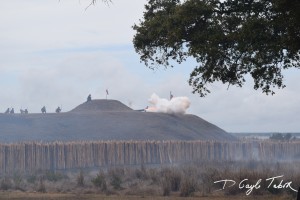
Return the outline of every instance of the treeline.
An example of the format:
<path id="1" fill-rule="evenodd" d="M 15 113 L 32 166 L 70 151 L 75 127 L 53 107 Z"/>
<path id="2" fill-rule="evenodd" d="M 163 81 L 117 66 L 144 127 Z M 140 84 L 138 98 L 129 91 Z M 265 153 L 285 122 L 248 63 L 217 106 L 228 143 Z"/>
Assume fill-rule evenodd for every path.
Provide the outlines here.
<path id="1" fill-rule="evenodd" d="M 296 136 L 290 133 L 285 133 L 287 134 L 281 133 L 273 133 L 270 137 L 269 139 L 274 140 L 284 141 L 297 140 Z"/>

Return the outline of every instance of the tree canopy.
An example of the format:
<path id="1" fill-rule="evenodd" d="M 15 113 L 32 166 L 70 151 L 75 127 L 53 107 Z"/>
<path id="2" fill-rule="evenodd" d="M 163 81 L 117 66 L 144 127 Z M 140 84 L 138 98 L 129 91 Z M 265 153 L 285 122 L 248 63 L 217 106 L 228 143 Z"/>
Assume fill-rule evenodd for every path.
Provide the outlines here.
<path id="1" fill-rule="evenodd" d="M 223 1 L 215 0 L 150 0 L 145 6 L 143 19 L 132 27 L 136 32 L 133 41 L 136 52 L 140 55 L 140 60 L 152 69 L 162 66 L 164 67 L 173 66 L 174 61 L 181 63 L 189 57 L 195 58 L 197 64 L 190 75 L 189 83 L 193 88 L 193 92 L 204 96 L 210 93 L 208 85 L 216 81 L 220 81 L 225 84 L 229 85 L 243 86 L 247 74 L 254 79 L 254 89 L 261 89 L 264 94 L 274 94 L 274 88 L 284 88 L 282 70 L 290 68 L 300 68 L 300 0 L 242 0 L 238 1 L 232 0 Z"/>

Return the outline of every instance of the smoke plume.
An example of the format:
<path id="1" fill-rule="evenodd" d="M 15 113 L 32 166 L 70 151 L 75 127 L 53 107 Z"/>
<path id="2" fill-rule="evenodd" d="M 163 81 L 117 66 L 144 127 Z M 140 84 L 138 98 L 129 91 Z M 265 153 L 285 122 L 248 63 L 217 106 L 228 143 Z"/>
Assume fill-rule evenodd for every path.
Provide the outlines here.
<path id="1" fill-rule="evenodd" d="M 160 97 L 154 93 L 151 96 L 150 100 L 149 98 L 149 103 L 153 105 L 153 106 L 147 108 L 146 111 L 149 112 L 157 112 L 173 114 L 184 114 L 189 107 L 190 105 L 190 101 L 188 97 L 174 97 L 170 100 L 165 99 Z"/>

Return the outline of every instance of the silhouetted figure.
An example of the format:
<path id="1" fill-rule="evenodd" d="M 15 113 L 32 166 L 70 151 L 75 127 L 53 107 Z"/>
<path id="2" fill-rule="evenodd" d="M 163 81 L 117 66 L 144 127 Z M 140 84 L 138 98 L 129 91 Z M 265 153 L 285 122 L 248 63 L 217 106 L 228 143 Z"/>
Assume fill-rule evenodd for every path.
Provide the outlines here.
<path id="1" fill-rule="evenodd" d="M 23 114 L 25 114 L 25 110 L 21 109 L 20 108 L 20 113 Z"/>
<path id="2" fill-rule="evenodd" d="M 10 114 L 14 114 L 14 109 L 13 107 L 10 111 Z"/>
<path id="3" fill-rule="evenodd" d="M 24 111 L 25 114 L 28 114 L 28 110 L 26 108 Z"/>
<path id="4" fill-rule="evenodd" d="M 300 187 L 299 187 L 297 196 L 297 200 L 300 200 Z"/>
<path id="5" fill-rule="evenodd" d="M 87 98 L 87 102 L 88 102 L 92 100 L 91 98 L 91 94 L 89 94 Z"/>
<path id="6" fill-rule="evenodd" d="M 10 112 L 10 108 L 7 108 L 7 111 L 6 109 L 5 114 L 9 114 Z"/>
<path id="7" fill-rule="evenodd" d="M 46 107 L 44 105 L 41 110 L 42 113 L 46 113 Z"/>
<path id="8" fill-rule="evenodd" d="M 59 106 L 56 110 L 56 113 L 60 113 L 61 112 L 61 108 Z"/>

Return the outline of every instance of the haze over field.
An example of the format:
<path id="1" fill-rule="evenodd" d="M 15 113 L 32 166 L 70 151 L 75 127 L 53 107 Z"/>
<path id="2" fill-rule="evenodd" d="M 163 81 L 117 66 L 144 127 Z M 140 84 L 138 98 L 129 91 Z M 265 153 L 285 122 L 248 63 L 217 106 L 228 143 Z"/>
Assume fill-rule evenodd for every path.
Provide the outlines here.
<path id="1" fill-rule="evenodd" d="M 134 32 L 131 27 L 134 23 L 138 23 L 143 13 L 145 0 L 133 0 L 129 3 L 125 1 L 114 1 L 109 7 L 101 2 L 85 10 L 91 0 L 73 1 L 59 1 L 11 0 L 2 2 L 0 9 L 0 112 L 4 112 L 7 108 L 12 107 L 18 112 L 20 108 L 28 108 L 30 113 L 39 113 L 44 104 L 49 112 L 54 112 L 57 106 L 62 106 L 63 111 L 68 111 L 87 99 L 87 95 L 91 94 L 93 99 L 104 99 L 108 88 L 109 93 L 108 98 L 119 100 L 134 109 L 142 109 L 150 105 L 148 100 L 154 91 L 160 98 L 169 99 L 170 90 L 175 97 L 182 96 L 188 97 L 191 103 L 188 113 L 197 115 L 215 124 L 229 132 L 300 132 L 300 114 L 299 71 L 293 70 L 285 72 L 286 89 L 277 91 L 274 96 L 266 96 L 252 89 L 252 82 L 248 82 L 243 88 L 231 88 L 227 91 L 227 85 L 215 84 L 210 86 L 213 93 L 202 99 L 196 94 L 192 94 L 187 82 L 189 75 L 196 63 L 192 60 L 170 69 L 149 70 L 139 60 L 139 56 L 135 53 L 132 43 Z"/>

